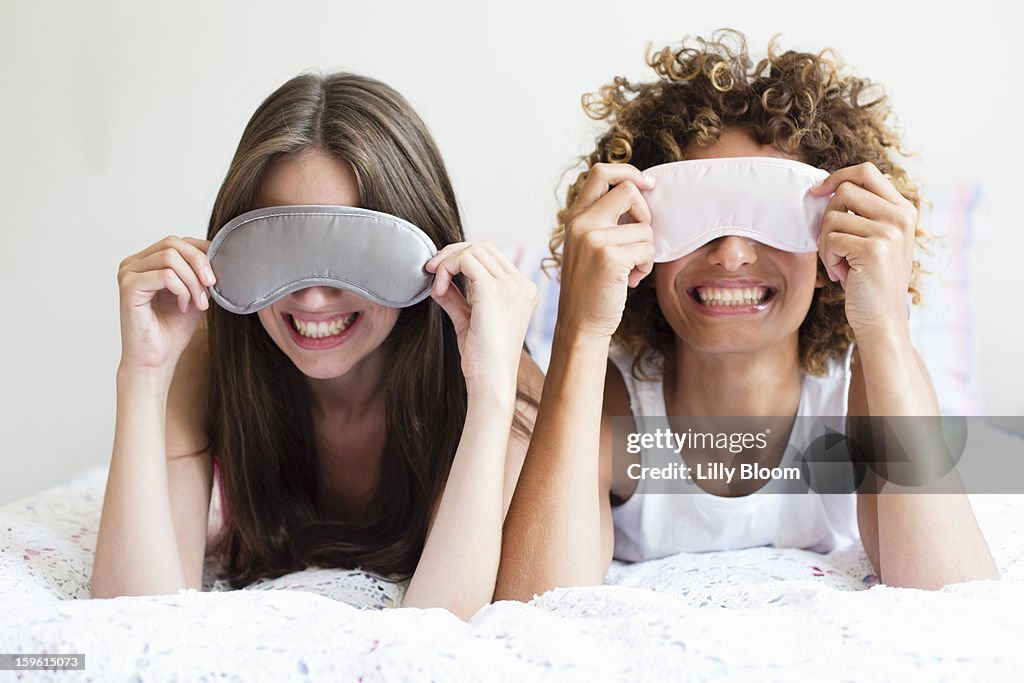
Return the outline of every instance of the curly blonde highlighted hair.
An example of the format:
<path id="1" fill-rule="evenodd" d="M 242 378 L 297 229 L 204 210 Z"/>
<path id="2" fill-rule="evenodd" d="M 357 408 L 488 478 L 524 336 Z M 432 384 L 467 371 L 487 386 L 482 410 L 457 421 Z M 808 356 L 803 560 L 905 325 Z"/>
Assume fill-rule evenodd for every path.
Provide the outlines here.
<path id="1" fill-rule="evenodd" d="M 560 268 L 566 213 L 578 195 L 592 167 L 598 163 L 630 163 L 641 169 L 683 159 L 686 145 L 711 146 L 726 127 L 744 127 L 759 144 L 770 144 L 828 172 L 867 162 L 874 164 L 915 207 L 920 217 L 921 200 L 917 187 L 890 154 L 908 155 L 888 121 L 892 114 L 881 86 L 847 73 L 837 54 L 829 48 L 816 54 L 789 50 L 778 54 L 777 35 L 769 43 L 766 57 L 754 65 L 749 56 L 744 35 L 728 28 L 713 32 L 710 40 L 696 38 L 697 46 L 689 45 L 685 36 L 679 49 L 666 47 L 651 55 L 649 46 L 645 61 L 659 77 L 652 82 L 632 83 L 622 76 L 581 99 L 585 111 L 592 119 L 608 121 L 609 129 L 597 139 L 594 151 L 581 159 L 587 165 L 570 187 L 548 245 L 551 252 L 543 266 Z M 845 315 L 845 296 L 840 284 L 830 281 L 819 260 L 818 268 L 826 284 L 814 292 L 809 312 L 799 330 L 800 365 L 808 374 L 823 374 L 830 359 L 844 356 L 854 337 Z M 628 292 L 624 315 L 614 338 L 634 355 L 633 373 L 641 377 L 641 362 L 652 352 L 670 353 L 676 336 L 658 306 L 652 277 Z M 918 284 L 921 268 L 915 259 L 909 289 L 914 304 L 921 302 Z M 916 240 L 921 248 L 930 237 L 917 223 Z"/>

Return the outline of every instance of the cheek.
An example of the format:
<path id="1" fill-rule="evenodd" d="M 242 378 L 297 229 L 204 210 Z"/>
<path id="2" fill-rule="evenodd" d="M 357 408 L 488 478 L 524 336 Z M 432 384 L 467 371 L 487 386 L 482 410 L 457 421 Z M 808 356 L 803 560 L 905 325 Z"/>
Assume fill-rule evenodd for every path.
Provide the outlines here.
<path id="1" fill-rule="evenodd" d="M 799 284 L 800 289 L 812 289 L 819 284 L 818 273 L 818 254 L 815 252 L 808 253 L 794 254 L 793 262 L 788 270 L 790 278 Z"/>
<path id="2" fill-rule="evenodd" d="M 374 305 L 368 312 L 372 318 L 375 335 L 382 339 L 388 336 L 395 325 L 401 312 L 400 309 Z"/>
<path id="3" fill-rule="evenodd" d="M 677 295 L 676 288 L 676 282 L 681 271 L 685 266 L 686 261 L 688 257 L 684 257 L 675 261 L 660 263 L 656 263 L 651 277 L 653 277 L 653 283 L 656 289 L 659 301 L 668 299 Z"/>
<path id="4" fill-rule="evenodd" d="M 655 264 L 652 277 L 656 288 L 659 293 L 671 286 L 672 274 L 669 268 L 665 267 L 661 264 Z"/>
<path id="5" fill-rule="evenodd" d="M 817 286 L 821 284 L 818 272 L 818 258 L 817 253 L 811 253 L 789 254 L 784 263 L 780 263 L 780 268 L 783 272 L 788 286 L 788 297 L 804 311 L 808 310 Z"/>
<path id="6" fill-rule="evenodd" d="M 272 329 L 273 321 L 276 315 L 271 306 L 260 310 L 256 313 L 265 331 L 270 334 Z"/>

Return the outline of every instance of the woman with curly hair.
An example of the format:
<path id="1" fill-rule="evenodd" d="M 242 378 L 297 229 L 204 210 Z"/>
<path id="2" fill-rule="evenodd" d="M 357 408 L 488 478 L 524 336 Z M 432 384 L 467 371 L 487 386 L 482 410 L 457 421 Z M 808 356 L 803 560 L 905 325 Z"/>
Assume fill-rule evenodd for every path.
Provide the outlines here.
<path id="1" fill-rule="evenodd" d="M 568 195 L 550 244 L 553 263 L 560 268 L 561 294 L 550 365 L 532 441 L 506 523 L 496 597 L 526 600 L 553 587 L 602 583 L 612 558 L 635 562 L 682 552 L 769 546 L 808 548 L 822 553 L 861 542 L 883 583 L 933 589 L 955 581 L 999 577 L 968 500 L 962 492 L 924 495 L 876 489 L 749 495 L 753 489 L 706 476 L 693 495 L 647 494 L 636 474 L 653 459 L 654 445 L 632 448 L 613 426 L 613 416 L 631 416 L 638 429 L 659 415 L 716 421 L 720 416 L 783 417 L 794 426 L 794 417 L 847 416 L 936 416 L 939 410 L 930 378 L 909 338 L 907 296 L 918 304 L 916 248 L 926 236 L 918 224 L 920 195 L 894 154 L 906 155 L 888 121 L 891 111 L 877 84 L 848 74 L 834 53 L 779 52 L 773 38 L 766 58 L 753 65 L 742 34 L 727 30 L 647 56 L 658 78 L 641 84 L 619 77 L 582 101 L 588 114 L 609 124 Z M 823 207 L 809 250 L 782 249 L 744 234 L 721 233 L 677 257 L 657 258 L 649 197 L 678 165 L 785 166 L 821 175 L 801 191 Z M 729 216 L 755 184 L 735 186 L 735 200 L 718 209 Z M 677 216 L 696 210 L 702 199 L 690 193 L 691 204 L 673 207 Z M 775 465 L 792 444 L 782 443 L 773 454 Z M 762 492 L 791 491 L 769 483 Z"/>

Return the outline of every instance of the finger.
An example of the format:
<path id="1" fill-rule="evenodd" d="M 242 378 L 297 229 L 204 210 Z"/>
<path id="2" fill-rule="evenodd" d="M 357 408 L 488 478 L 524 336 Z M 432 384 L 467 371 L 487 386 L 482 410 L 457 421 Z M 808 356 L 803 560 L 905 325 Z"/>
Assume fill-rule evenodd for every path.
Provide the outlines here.
<path id="1" fill-rule="evenodd" d="M 464 258 L 466 254 L 472 254 L 487 270 L 494 279 L 506 279 L 509 274 L 506 270 L 500 263 L 492 251 L 486 248 L 483 243 L 475 243 L 468 249 L 462 253 Z"/>
<path id="2" fill-rule="evenodd" d="M 820 241 L 823 236 L 831 232 L 843 232 L 863 237 L 878 236 L 879 230 L 877 222 L 859 215 L 845 211 L 837 210 L 827 211 L 822 220 Z"/>
<path id="3" fill-rule="evenodd" d="M 598 163 L 593 165 L 589 171 L 585 182 L 573 204 L 574 208 L 573 213 L 577 214 L 583 211 L 609 191 L 610 188 L 628 180 L 636 186 L 645 190 L 653 189 L 655 182 L 654 176 L 645 175 L 633 165 L 624 163 Z"/>
<path id="4" fill-rule="evenodd" d="M 424 268 L 429 272 L 435 272 L 438 264 L 451 255 L 468 247 L 471 243 L 467 241 L 449 243 L 440 250 L 430 259 L 424 264 Z"/>
<path id="5" fill-rule="evenodd" d="M 851 262 L 861 250 L 866 238 L 845 233 L 833 232 L 824 241 L 824 246 L 822 260 L 826 268 L 830 273 L 834 273 L 836 279 L 844 285 L 851 266 Z"/>
<path id="6" fill-rule="evenodd" d="M 493 280 L 494 276 L 480 261 L 476 253 L 467 249 L 452 256 L 438 265 L 438 274 L 444 272 L 450 275 L 449 279 L 459 273 L 464 274 L 471 283 L 475 281 Z"/>
<path id="7" fill-rule="evenodd" d="M 431 296 L 445 312 L 448 315 L 456 329 L 462 329 L 470 315 L 470 307 L 466 299 L 457 287 L 449 287 L 444 294 L 439 295 L 433 292 Z"/>
<path id="8" fill-rule="evenodd" d="M 611 246 L 621 246 L 636 243 L 647 243 L 653 245 L 653 231 L 650 225 L 646 223 L 626 223 L 607 229 L 595 230 L 587 235 L 587 239 L 595 247 Z"/>
<path id="9" fill-rule="evenodd" d="M 435 277 L 432 290 L 439 295 L 443 295 L 447 290 L 451 283 L 453 275 L 450 269 L 444 269 L 439 266 L 453 256 L 469 247 L 470 242 L 459 242 L 447 245 L 434 256 L 424 267 L 428 272 L 435 272 Z"/>
<path id="10" fill-rule="evenodd" d="M 156 270 L 149 270 L 142 272 L 131 272 L 122 280 L 122 285 L 128 294 L 125 300 L 129 306 L 135 307 L 147 304 L 161 291 L 165 289 L 172 293 L 177 299 L 179 310 L 183 313 L 187 312 L 191 294 L 188 288 L 180 279 L 174 270 L 167 268 Z M 137 298 L 131 295 L 142 292 L 145 296 Z"/>
<path id="11" fill-rule="evenodd" d="M 901 205 L 909 203 L 875 165 L 869 162 L 840 169 L 836 171 L 822 181 L 820 185 L 811 188 L 811 193 L 815 195 L 824 195 L 836 191 L 840 184 L 846 181 L 850 181 L 870 191 L 892 203 Z"/>
<path id="12" fill-rule="evenodd" d="M 654 264 L 653 260 L 655 251 L 652 243 L 636 242 L 625 247 L 634 265 L 627 277 L 628 287 L 634 288 L 653 271 Z"/>
<path id="13" fill-rule="evenodd" d="M 514 263 L 505 255 L 503 251 L 494 244 L 488 241 L 478 243 L 488 251 L 506 274 L 516 274 L 520 272 Z"/>
<path id="14" fill-rule="evenodd" d="M 196 307 L 200 310 L 206 310 L 209 305 L 205 287 L 201 284 L 197 275 L 191 266 L 176 248 L 170 247 L 160 252 L 151 255 L 135 264 L 131 269 L 138 273 L 142 270 L 159 270 L 165 268 L 170 268 L 177 274 L 179 278 L 191 291 Z"/>
<path id="15" fill-rule="evenodd" d="M 832 281 L 838 281 L 838 273 L 833 272 L 829 267 L 825 253 L 826 245 L 829 235 L 836 233 L 846 234 L 864 238 L 877 237 L 878 226 L 869 219 L 837 209 L 826 213 L 822 221 L 822 229 L 817 242 L 819 254 L 829 276 Z"/>
<path id="16" fill-rule="evenodd" d="M 471 281 L 480 282 L 484 280 L 493 280 L 494 276 L 479 261 L 474 254 L 467 249 L 463 250 L 454 254 L 437 265 L 437 274 L 435 278 L 434 292 L 441 297 L 448 291 L 453 277 L 461 272 Z"/>
<path id="17" fill-rule="evenodd" d="M 652 232 L 650 226 L 645 224 L 626 224 L 612 229 L 591 231 L 587 236 L 594 253 L 612 247 L 615 251 L 615 262 L 625 270 L 619 272 L 619 276 L 626 276 L 630 286 L 634 287 L 653 270 L 653 260 L 655 251 L 652 239 Z"/>
<path id="18" fill-rule="evenodd" d="M 157 253 L 167 248 L 173 247 L 177 244 L 181 243 L 183 239 L 176 235 L 170 235 L 150 245 L 141 251 L 136 253 L 134 256 L 136 260 L 140 260 L 155 253 Z"/>
<path id="19" fill-rule="evenodd" d="M 216 281 L 216 277 L 213 271 L 212 266 L 207 256 L 206 250 L 202 248 L 193 242 L 206 242 L 190 238 L 182 238 L 177 246 L 178 251 L 189 264 L 204 286 L 212 286 Z"/>
<path id="20" fill-rule="evenodd" d="M 849 181 L 844 181 L 838 187 L 835 193 L 829 202 L 826 210 L 834 210 L 843 212 L 850 211 L 860 216 L 870 219 L 900 225 L 903 214 L 899 208 L 885 199 L 863 187 Z"/>
<path id="21" fill-rule="evenodd" d="M 212 286 L 216 281 L 216 276 L 213 270 L 212 265 L 208 257 L 208 251 L 211 241 L 190 237 L 181 237 L 182 241 L 189 246 L 186 250 L 181 250 L 183 255 L 193 268 L 206 286 Z"/>
<path id="22" fill-rule="evenodd" d="M 189 237 L 179 237 L 171 235 L 148 247 L 144 250 L 122 262 L 122 265 L 128 265 L 137 272 L 140 270 L 138 264 L 146 259 L 167 249 L 175 249 L 180 252 L 206 286 L 211 286 L 215 283 L 216 278 L 209 260 L 206 255 L 210 241 Z"/>
<path id="23" fill-rule="evenodd" d="M 628 215 L 636 223 L 649 223 L 651 219 L 651 213 L 646 201 L 639 189 L 632 181 L 626 180 L 619 184 L 595 202 L 587 213 L 600 226 L 612 226 L 618 224 L 620 217 Z"/>
<path id="24" fill-rule="evenodd" d="M 209 240 L 186 236 L 183 236 L 181 239 L 196 247 L 201 250 L 204 254 L 208 253 L 209 248 L 212 242 Z"/>

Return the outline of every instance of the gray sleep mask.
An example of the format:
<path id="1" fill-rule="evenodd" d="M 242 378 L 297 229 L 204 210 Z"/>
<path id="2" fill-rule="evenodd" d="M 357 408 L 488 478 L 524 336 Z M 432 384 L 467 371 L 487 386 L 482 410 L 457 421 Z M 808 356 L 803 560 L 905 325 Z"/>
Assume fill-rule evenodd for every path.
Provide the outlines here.
<path id="1" fill-rule="evenodd" d="M 227 223 L 217 232 L 208 249 L 207 255 L 216 277 L 215 285 L 207 288 L 212 298 L 226 310 L 240 314 L 253 313 L 302 288 L 320 285 L 341 288 L 388 307 L 407 307 L 426 299 L 434 277 L 422 267 L 438 252 L 430 238 L 410 222 L 389 214 L 355 207 L 324 205 L 296 205 L 262 208 L 242 214 Z"/>

